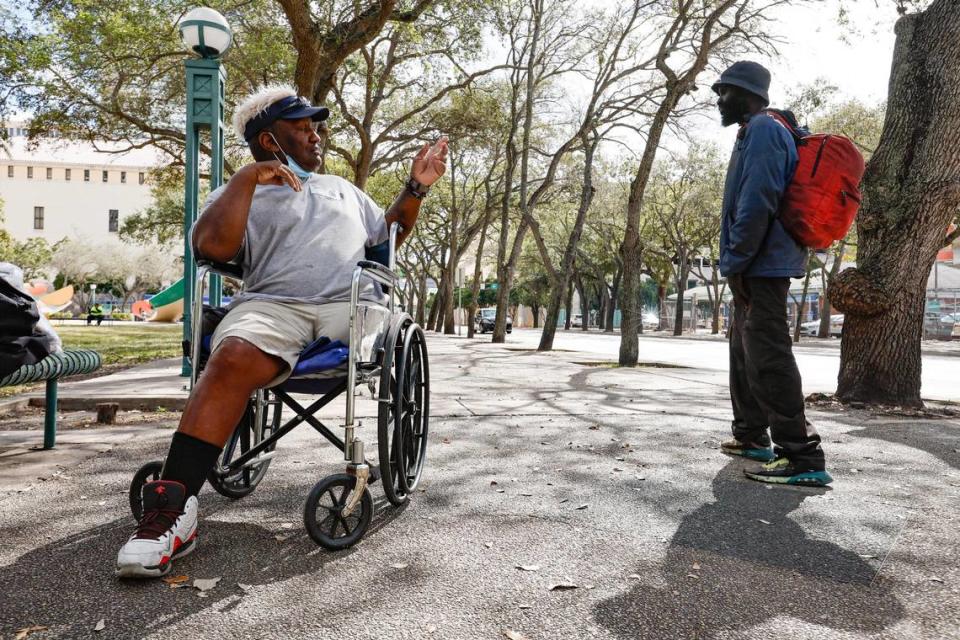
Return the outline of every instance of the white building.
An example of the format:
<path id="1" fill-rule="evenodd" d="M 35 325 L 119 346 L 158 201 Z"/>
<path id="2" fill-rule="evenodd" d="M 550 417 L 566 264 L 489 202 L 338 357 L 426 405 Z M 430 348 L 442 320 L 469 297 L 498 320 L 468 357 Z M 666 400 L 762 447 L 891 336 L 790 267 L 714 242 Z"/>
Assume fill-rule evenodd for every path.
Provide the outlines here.
<path id="1" fill-rule="evenodd" d="M 81 238 L 97 244 L 117 238 L 122 219 L 151 205 L 152 199 L 148 182 L 148 171 L 162 161 L 156 150 L 145 149 L 119 154 L 100 152 L 89 145 L 53 138 L 28 146 L 24 124 L 11 122 L 7 126 L 8 137 L 7 154 L 0 150 L 0 197 L 3 201 L 4 228 L 18 241 L 41 236 L 52 244 L 66 237 Z M 105 143 L 100 147 L 110 149 Z"/>

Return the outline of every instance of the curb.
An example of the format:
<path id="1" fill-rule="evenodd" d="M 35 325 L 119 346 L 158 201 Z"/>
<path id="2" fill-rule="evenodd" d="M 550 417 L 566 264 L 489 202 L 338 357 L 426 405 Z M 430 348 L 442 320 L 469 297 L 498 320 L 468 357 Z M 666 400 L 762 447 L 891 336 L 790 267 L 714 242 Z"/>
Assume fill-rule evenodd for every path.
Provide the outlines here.
<path id="1" fill-rule="evenodd" d="M 187 403 L 187 397 L 155 396 L 102 396 L 96 397 L 78 396 L 59 396 L 58 401 L 58 411 L 96 411 L 96 405 L 102 403 L 118 403 L 121 410 L 155 411 L 161 409 L 172 411 L 182 411 Z M 28 405 L 32 407 L 45 407 L 45 398 L 41 396 L 30 396 L 19 400 L 21 408 Z M 5 405 L 0 405 L 0 412 L 4 409 Z"/>

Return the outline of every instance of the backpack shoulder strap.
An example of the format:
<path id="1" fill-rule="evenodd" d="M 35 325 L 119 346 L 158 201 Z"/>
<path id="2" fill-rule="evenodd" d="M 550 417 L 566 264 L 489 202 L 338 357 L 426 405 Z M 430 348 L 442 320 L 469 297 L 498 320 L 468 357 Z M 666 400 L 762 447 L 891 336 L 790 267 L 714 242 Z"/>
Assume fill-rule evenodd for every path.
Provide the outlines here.
<path id="1" fill-rule="evenodd" d="M 797 129 L 796 119 L 792 112 L 788 111 L 781 111 L 776 109 L 768 108 L 760 112 L 773 119 L 787 130 L 791 135 L 795 142 L 799 142 L 803 137 Z"/>

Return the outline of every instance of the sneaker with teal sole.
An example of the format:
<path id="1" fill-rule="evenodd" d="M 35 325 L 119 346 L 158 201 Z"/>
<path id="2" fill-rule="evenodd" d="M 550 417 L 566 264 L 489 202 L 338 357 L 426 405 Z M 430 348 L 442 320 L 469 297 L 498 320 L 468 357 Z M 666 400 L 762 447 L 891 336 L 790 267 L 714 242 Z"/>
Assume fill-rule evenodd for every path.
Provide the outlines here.
<path id="1" fill-rule="evenodd" d="M 736 439 L 732 439 L 721 444 L 721 451 L 728 454 L 740 456 L 759 461 L 766 462 L 774 460 L 775 456 L 772 448 L 760 446 L 755 443 L 745 443 Z"/>
<path id="2" fill-rule="evenodd" d="M 744 470 L 745 475 L 749 478 L 761 482 L 802 486 L 822 487 L 830 484 L 833 480 L 829 473 L 824 470 L 818 470 L 804 469 L 792 463 L 786 458 L 778 458 L 754 470 Z"/>

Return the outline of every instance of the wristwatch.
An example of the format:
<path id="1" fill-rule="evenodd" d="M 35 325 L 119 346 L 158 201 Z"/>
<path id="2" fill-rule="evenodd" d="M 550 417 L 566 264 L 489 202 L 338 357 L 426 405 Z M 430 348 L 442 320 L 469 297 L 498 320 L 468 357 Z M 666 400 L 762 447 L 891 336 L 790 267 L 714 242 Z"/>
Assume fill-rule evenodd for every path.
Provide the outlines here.
<path id="1" fill-rule="evenodd" d="M 405 184 L 406 190 L 414 197 L 422 200 L 428 193 L 430 187 L 424 185 L 416 180 L 412 177 L 409 177 Z"/>

